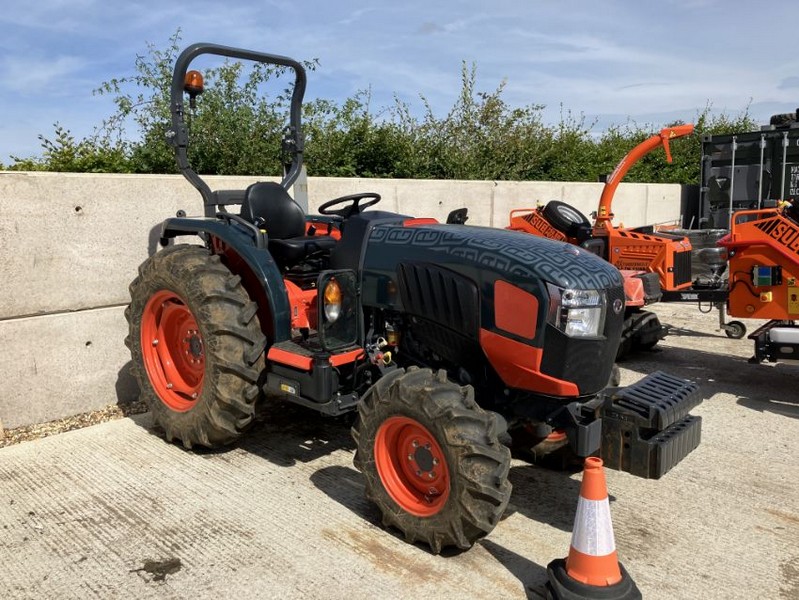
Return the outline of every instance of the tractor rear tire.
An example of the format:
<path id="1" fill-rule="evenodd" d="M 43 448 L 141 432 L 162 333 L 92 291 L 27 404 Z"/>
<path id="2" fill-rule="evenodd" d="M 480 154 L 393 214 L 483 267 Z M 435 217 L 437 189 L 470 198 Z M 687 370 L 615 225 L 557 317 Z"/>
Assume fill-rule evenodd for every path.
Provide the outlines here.
<path id="1" fill-rule="evenodd" d="M 552 200 L 547 203 L 544 207 L 542 213 L 545 219 L 556 229 L 570 237 L 577 237 L 580 230 L 591 226 L 590 222 L 580 211 L 568 204 L 560 201 Z"/>
<path id="2" fill-rule="evenodd" d="M 366 477 L 366 496 L 381 510 L 383 525 L 398 528 L 409 542 L 425 542 L 436 555 L 445 547 L 469 548 L 479 539 L 490 533 L 503 515 L 511 494 L 511 485 L 508 479 L 511 451 L 498 440 L 505 434 L 504 420 L 478 406 L 471 386 L 462 387 L 448 380 L 443 369 L 434 375 L 431 370 L 411 367 L 407 372 L 399 369 L 384 376 L 365 394 L 359 406 L 359 415 L 352 432 L 357 448 L 353 463 Z"/>
<path id="3" fill-rule="evenodd" d="M 131 352 L 134 373 L 139 385 L 141 397 L 150 409 L 155 424 L 163 430 L 167 441 L 180 440 L 187 449 L 199 445 L 213 448 L 228 444 L 237 439 L 253 419 L 255 403 L 259 396 L 258 380 L 264 368 L 264 350 L 266 342 L 256 314 L 257 307 L 242 286 L 240 277 L 233 275 L 217 256 L 200 246 L 178 245 L 165 248 L 145 261 L 139 268 L 139 275 L 130 285 L 131 302 L 125 312 L 129 325 L 129 334 L 125 341 Z"/>

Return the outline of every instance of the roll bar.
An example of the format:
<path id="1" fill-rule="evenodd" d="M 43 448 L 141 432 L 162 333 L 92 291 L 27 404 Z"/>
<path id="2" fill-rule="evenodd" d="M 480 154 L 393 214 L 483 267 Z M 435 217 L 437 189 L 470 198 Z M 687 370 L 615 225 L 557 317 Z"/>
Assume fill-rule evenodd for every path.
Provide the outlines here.
<path id="1" fill-rule="evenodd" d="M 187 47 L 177 58 L 172 77 L 170 106 L 172 121 L 172 127 L 167 134 L 169 143 L 174 147 L 177 164 L 182 174 L 202 194 L 207 214 L 210 207 L 212 215 L 216 201 L 210 188 L 190 165 L 187 153 L 189 137 L 184 117 L 184 83 L 189 64 L 199 55 L 210 54 L 292 68 L 296 76 L 291 99 L 289 124 L 285 132 L 283 143 L 291 157 L 291 161 L 281 182 L 281 186 L 287 189 L 293 184 L 299 175 L 302 166 L 304 146 L 301 124 L 301 110 L 307 79 L 304 67 L 292 58 L 209 43 L 197 43 Z"/>

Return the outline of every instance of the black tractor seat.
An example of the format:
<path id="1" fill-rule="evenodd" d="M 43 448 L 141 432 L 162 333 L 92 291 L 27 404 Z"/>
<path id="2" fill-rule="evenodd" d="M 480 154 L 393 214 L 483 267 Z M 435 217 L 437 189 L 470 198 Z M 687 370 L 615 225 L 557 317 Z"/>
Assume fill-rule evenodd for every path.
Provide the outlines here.
<path id="1" fill-rule="evenodd" d="M 329 252 L 338 242 L 330 236 L 306 236 L 306 226 L 305 213 L 282 186 L 274 182 L 258 182 L 247 187 L 241 209 L 241 216 L 267 231 L 268 248 L 278 265 L 287 269 L 301 262 L 312 255 L 319 255 Z"/>

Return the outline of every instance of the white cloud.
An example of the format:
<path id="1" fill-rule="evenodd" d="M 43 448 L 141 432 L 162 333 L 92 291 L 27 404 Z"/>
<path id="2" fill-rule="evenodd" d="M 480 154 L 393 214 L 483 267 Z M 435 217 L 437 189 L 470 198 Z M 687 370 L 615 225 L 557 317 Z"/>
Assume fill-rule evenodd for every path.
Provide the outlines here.
<path id="1" fill-rule="evenodd" d="M 367 7 L 369 8 L 358 9 L 349 14 L 347 17 L 338 21 L 338 25 L 345 26 L 351 25 L 357 21 L 360 21 L 362 17 L 366 15 L 371 12 L 378 10 L 376 7 Z"/>
<path id="2" fill-rule="evenodd" d="M 5 89 L 21 94 L 45 93 L 55 95 L 59 95 L 59 89 L 64 89 L 72 86 L 71 77 L 85 68 L 87 63 L 85 59 L 73 56 L 60 56 L 49 59 L 38 59 L 30 57 L 6 56 L 0 59 L 0 77 L 4 82 Z"/>
<path id="3" fill-rule="evenodd" d="M 576 113 L 611 115 L 672 115 L 681 110 L 692 115 L 709 101 L 716 107 L 738 112 L 752 100 L 752 107 L 775 107 L 783 113 L 799 105 L 799 60 L 786 50 L 785 39 L 792 39 L 794 25 L 789 18 L 771 20 L 764 32 L 750 35 L 754 8 L 740 0 L 667 0 L 661 3 L 574 0 L 570 3 L 467 0 L 407 0 L 403 3 L 307 0 L 296 6 L 273 0 L 255 3 L 239 0 L 164 3 L 160 0 L 133 0 L 123 3 L 94 0 L 40 0 L 36 3 L 6 0 L 0 13 L 0 78 L 0 103 L 6 114 L 40 110 L 69 126 L 73 123 L 98 123 L 105 115 L 91 101 L 91 90 L 109 78 L 133 74 L 135 55 L 147 53 L 147 41 L 162 49 L 178 28 L 183 30 L 183 44 L 206 41 L 288 55 L 300 59 L 320 58 L 320 70 L 309 74 L 308 97 L 326 97 L 340 100 L 370 86 L 376 106 L 389 104 L 394 93 L 420 107 L 418 95 L 425 95 L 438 113 L 450 108 L 460 88 L 460 61 L 475 62 L 478 68 L 478 89 L 492 89 L 506 77 L 505 99 L 514 104 L 546 103 L 554 120 L 561 104 Z M 769 15 L 791 15 L 794 4 L 786 0 L 772 0 Z M 0 157 L 14 150 L 11 140 L 0 136 Z M 32 119 L 30 138 L 35 141 L 39 119 Z"/>

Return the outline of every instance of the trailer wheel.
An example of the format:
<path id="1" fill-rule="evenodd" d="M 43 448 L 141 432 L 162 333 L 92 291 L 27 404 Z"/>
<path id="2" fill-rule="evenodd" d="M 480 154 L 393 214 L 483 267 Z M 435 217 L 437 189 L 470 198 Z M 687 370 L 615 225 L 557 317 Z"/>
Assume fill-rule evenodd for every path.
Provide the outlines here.
<path id="1" fill-rule="evenodd" d="M 746 327 L 743 322 L 737 321 L 730 321 L 725 325 L 724 330 L 727 337 L 734 339 L 742 339 L 746 334 Z"/>
<path id="2" fill-rule="evenodd" d="M 471 386 L 462 387 L 448 381 L 443 370 L 434 375 L 430 369 L 411 368 L 406 372 L 397 370 L 381 378 L 364 396 L 359 406 L 359 417 L 351 432 L 358 448 L 353 462 L 366 478 L 366 496 L 376 503 L 381 512 L 384 526 L 393 526 L 403 532 L 407 542 L 426 542 L 436 555 L 449 545 L 466 550 L 478 539 L 490 533 L 499 521 L 510 499 L 511 485 L 507 478 L 510 465 L 510 450 L 498 441 L 505 422 L 476 404 Z"/>
<path id="3" fill-rule="evenodd" d="M 586 217 L 580 211 L 568 204 L 554 200 L 547 203 L 544 207 L 542 212 L 545 219 L 555 228 L 570 237 L 576 237 L 580 229 L 586 227 L 590 227 L 590 223 Z"/>
<path id="4" fill-rule="evenodd" d="M 235 441 L 252 420 L 255 402 L 259 395 L 258 378 L 263 369 L 265 340 L 256 315 L 257 308 L 243 288 L 239 277 L 234 275 L 221 263 L 220 258 L 197 246 L 179 245 L 165 248 L 144 262 L 139 269 L 139 275 L 130 285 L 131 303 L 124 313 L 130 325 L 126 342 L 131 352 L 134 374 L 138 382 L 142 397 L 151 411 L 155 424 L 163 430 L 168 441 L 179 439 L 187 449 L 197 445 L 216 447 Z"/>

